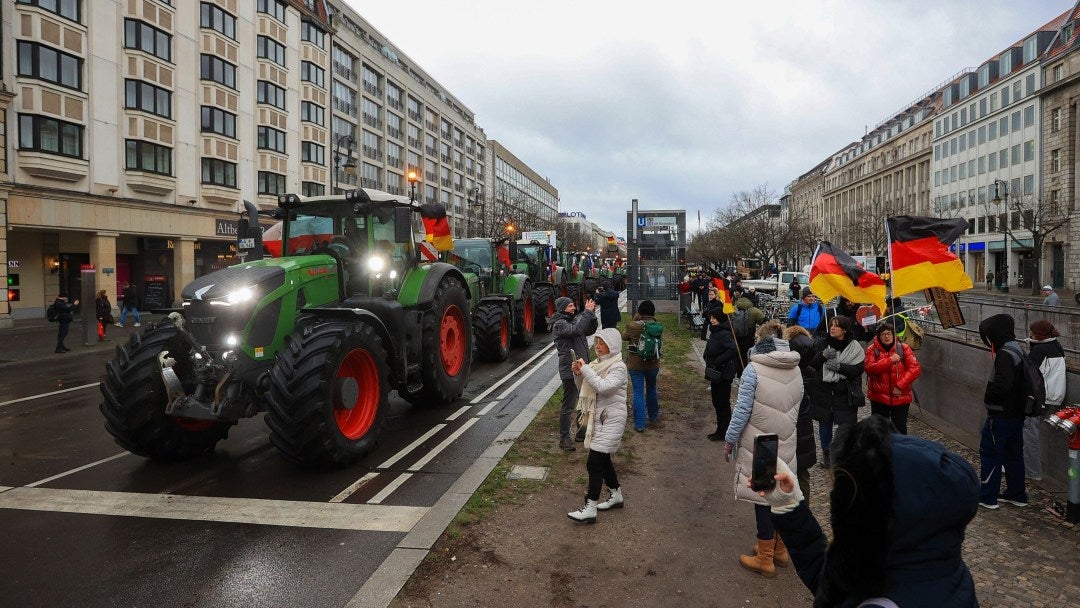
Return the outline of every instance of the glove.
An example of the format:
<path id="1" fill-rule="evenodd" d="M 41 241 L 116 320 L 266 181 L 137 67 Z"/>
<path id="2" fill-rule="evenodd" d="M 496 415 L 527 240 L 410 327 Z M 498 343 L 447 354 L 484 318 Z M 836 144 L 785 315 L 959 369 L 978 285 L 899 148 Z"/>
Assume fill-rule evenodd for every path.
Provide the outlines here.
<path id="1" fill-rule="evenodd" d="M 823 365 L 824 369 L 829 370 L 835 372 L 839 372 L 841 364 L 835 359 L 830 359 Z"/>
<path id="2" fill-rule="evenodd" d="M 835 359 L 838 355 L 838 351 L 830 346 L 825 348 L 822 352 L 822 356 L 827 360 L 831 360 Z"/>
<path id="3" fill-rule="evenodd" d="M 724 454 L 725 462 L 730 461 L 730 456 L 735 445 L 729 442 L 725 442 L 723 450 Z"/>

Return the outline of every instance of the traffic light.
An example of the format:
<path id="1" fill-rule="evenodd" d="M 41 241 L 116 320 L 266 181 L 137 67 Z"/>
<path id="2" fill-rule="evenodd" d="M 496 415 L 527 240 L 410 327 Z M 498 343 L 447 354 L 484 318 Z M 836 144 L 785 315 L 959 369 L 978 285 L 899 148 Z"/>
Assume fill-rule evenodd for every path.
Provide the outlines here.
<path id="1" fill-rule="evenodd" d="M 15 302 L 20 301 L 20 293 L 19 289 L 7 288 L 7 301 L 11 302 Z"/>
<path id="2" fill-rule="evenodd" d="M 19 280 L 20 274 L 9 274 L 7 277 L 7 285 L 10 289 L 10 287 L 19 287 Z"/>

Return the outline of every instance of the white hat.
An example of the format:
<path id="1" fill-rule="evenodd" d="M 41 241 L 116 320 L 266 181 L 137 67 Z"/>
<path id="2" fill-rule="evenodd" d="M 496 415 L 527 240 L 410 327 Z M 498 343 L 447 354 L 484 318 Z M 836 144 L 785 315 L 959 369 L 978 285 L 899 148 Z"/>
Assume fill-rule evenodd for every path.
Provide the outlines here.
<path id="1" fill-rule="evenodd" d="M 1049 285 L 1044 285 L 1041 289 L 1044 291 L 1053 291 L 1053 287 Z"/>

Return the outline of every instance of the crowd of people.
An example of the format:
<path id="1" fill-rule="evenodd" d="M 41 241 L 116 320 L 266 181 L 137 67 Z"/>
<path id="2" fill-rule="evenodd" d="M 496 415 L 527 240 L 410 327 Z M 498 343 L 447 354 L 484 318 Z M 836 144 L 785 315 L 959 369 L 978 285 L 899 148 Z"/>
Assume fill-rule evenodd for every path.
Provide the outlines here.
<path id="1" fill-rule="evenodd" d="M 1030 354 L 1024 354 L 1014 334 L 1014 318 L 1004 313 L 982 320 L 978 331 L 994 357 L 984 396 L 986 413 L 979 453 L 979 474 L 964 458 L 929 440 L 908 436 L 909 408 L 917 399 L 914 386 L 923 371 L 913 345 L 904 339 L 912 331 L 901 301 L 894 298 L 880 315 L 861 315 L 859 306 L 844 299 L 828 310 L 806 287 L 792 286 L 799 297 L 782 320 L 768 318 L 744 292 L 736 292 L 735 313 L 727 314 L 711 280 L 701 284 L 699 307 L 707 322 L 698 336 L 705 341 L 703 357 L 716 424 L 705 437 L 721 443 L 725 459 L 734 458 L 734 498 L 753 504 L 757 538 L 752 554 L 739 556 L 740 566 L 766 577 L 776 577 L 776 567 L 793 564 L 801 580 L 815 596 L 815 606 L 978 606 L 973 581 L 960 553 L 965 529 L 979 508 L 996 509 L 1001 501 L 1020 507 L 1027 506 L 1026 479 L 1041 479 L 1037 418 L 1024 414 L 1023 358 L 1043 372 L 1048 409 L 1057 409 L 1065 395 L 1065 363 L 1057 329 L 1045 319 L 1029 325 Z M 586 436 L 588 487 L 583 508 L 566 514 L 574 521 L 594 523 L 598 511 L 624 507 L 624 497 L 612 461 L 628 419 L 640 433 L 661 415 L 655 387 L 661 361 L 641 357 L 634 348 L 656 313 L 652 301 L 643 301 L 621 334 L 614 327 L 597 330 L 589 308 L 575 320 L 572 305 L 560 304 L 562 328 L 555 331 L 565 389 L 590 415 Z M 829 497 L 833 540 L 828 546 L 810 505 L 810 469 L 817 464 L 828 469 L 831 482 Z M 770 490 L 750 489 L 756 439 L 766 433 L 777 437 L 776 486 Z M 590 363 L 582 343 L 594 331 L 597 359 Z M 859 409 L 869 404 L 870 415 L 860 420 Z M 605 483 L 609 499 L 598 502 Z M 630 346 L 624 363 L 621 344 Z M 627 404 L 628 380 L 633 389 Z"/>

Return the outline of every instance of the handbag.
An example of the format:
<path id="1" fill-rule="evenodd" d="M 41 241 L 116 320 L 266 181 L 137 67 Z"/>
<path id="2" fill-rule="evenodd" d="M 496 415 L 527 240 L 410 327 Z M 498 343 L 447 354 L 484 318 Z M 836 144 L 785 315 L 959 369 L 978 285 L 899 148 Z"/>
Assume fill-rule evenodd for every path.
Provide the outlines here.
<path id="1" fill-rule="evenodd" d="M 97 328 L 97 333 L 100 340 L 104 340 L 105 334 L 105 330 L 104 325 L 102 321 L 98 321 Z"/>
<path id="2" fill-rule="evenodd" d="M 704 373 L 705 379 L 711 382 L 719 382 L 724 380 L 722 371 L 711 367 L 706 367 Z"/>

